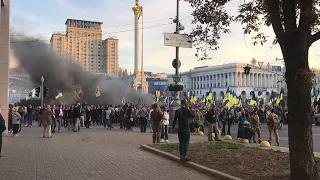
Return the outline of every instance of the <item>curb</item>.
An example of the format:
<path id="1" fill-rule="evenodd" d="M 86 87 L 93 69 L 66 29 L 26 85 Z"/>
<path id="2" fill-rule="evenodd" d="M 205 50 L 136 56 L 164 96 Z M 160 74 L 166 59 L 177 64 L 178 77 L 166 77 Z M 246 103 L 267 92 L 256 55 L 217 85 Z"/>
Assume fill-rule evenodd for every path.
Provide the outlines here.
<path id="1" fill-rule="evenodd" d="M 141 144 L 141 149 L 142 149 L 155 154 L 177 162 L 182 164 L 190 168 L 197 170 L 198 172 L 213 176 L 218 177 L 222 180 L 243 180 L 239 178 L 238 178 L 222 172 L 212 169 L 206 167 L 193 162 L 187 162 L 181 163 L 180 159 L 177 157 L 173 155 L 166 152 L 161 151 L 157 149 L 151 147 L 147 145 L 143 144 L 142 146 Z"/>

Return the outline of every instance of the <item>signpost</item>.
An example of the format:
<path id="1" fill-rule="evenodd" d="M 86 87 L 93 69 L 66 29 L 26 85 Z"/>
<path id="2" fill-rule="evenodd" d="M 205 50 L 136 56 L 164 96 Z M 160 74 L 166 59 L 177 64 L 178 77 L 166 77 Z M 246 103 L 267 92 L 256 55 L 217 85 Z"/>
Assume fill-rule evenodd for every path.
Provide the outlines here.
<path id="1" fill-rule="evenodd" d="M 170 46 L 184 48 L 192 48 L 192 38 L 187 35 L 183 34 L 168 33 L 164 33 L 164 45 L 166 46 Z"/>

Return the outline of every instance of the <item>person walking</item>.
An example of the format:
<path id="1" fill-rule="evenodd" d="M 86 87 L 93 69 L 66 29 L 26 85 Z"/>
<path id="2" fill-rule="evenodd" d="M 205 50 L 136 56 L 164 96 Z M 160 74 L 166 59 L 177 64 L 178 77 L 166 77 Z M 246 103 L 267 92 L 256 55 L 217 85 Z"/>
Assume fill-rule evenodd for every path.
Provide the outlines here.
<path id="1" fill-rule="evenodd" d="M 144 106 L 141 106 L 139 110 L 140 127 L 140 132 L 142 133 L 146 133 L 147 121 L 147 117 L 149 113 L 148 112 Z"/>
<path id="2" fill-rule="evenodd" d="M 52 136 L 51 126 L 52 124 L 52 119 L 53 113 L 50 108 L 50 105 L 48 105 L 44 110 L 42 114 L 42 124 L 44 129 L 43 130 L 43 138 L 45 138 L 47 134 L 50 139 Z"/>
<path id="3" fill-rule="evenodd" d="M 190 110 L 186 101 L 187 100 L 181 100 L 181 108 L 175 111 L 174 120 L 172 125 L 172 129 L 174 129 L 177 122 L 178 120 L 178 132 L 179 146 L 180 160 L 185 161 L 189 161 L 192 160 L 188 157 L 187 156 L 188 148 L 189 150 L 190 132 L 189 121 L 195 117 L 194 113 Z"/>
<path id="4" fill-rule="evenodd" d="M 153 134 L 152 139 L 153 137 L 153 143 L 160 143 L 161 134 L 161 130 L 162 124 L 163 114 L 161 113 L 157 104 L 154 104 L 153 106 L 153 110 L 150 114 L 150 117 L 153 124 Z"/>
<path id="5" fill-rule="evenodd" d="M 18 135 L 20 123 L 21 121 L 21 116 L 18 112 L 18 107 L 14 107 L 12 112 L 12 116 L 13 132 L 13 137 L 19 137 Z"/>
<path id="6" fill-rule="evenodd" d="M 208 141 L 213 141 L 213 137 L 212 136 L 213 132 L 215 133 L 215 137 L 214 137 L 216 141 L 221 141 L 220 139 L 218 125 L 217 126 L 219 113 L 215 109 L 215 108 L 213 105 L 212 108 L 207 112 L 205 116 L 206 120 L 208 123 Z"/>
<path id="7" fill-rule="evenodd" d="M 4 156 L 2 154 L 2 133 L 7 129 L 5 125 L 5 121 L 1 113 L 1 108 L 0 111 L 0 158 L 4 158 Z"/>

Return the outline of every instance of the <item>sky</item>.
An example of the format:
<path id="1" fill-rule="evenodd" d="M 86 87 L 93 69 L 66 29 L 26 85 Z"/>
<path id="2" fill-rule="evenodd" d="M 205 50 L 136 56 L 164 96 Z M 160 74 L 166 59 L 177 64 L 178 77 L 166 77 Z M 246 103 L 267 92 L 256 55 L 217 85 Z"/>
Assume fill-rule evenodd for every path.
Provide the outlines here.
<path id="1" fill-rule="evenodd" d="M 102 30 L 105 38 L 115 35 L 119 40 L 119 61 L 120 67 L 133 71 L 134 65 L 134 16 L 132 10 L 136 0 L 34 0 L 11 0 L 11 30 L 20 32 L 40 38 L 49 43 L 50 38 L 52 33 L 66 30 L 65 21 L 69 18 L 103 22 Z M 270 36 L 269 42 L 262 46 L 252 46 L 251 35 L 244 35 L 240 24 L 234 23 L 231 27 L 231 33 L 223 36 L 220 41 L 220 49 L 210 51 L 209 56 L 213 59 L 204 61 L 199 61 L 194 55 L 196 51 L 195 48 L 190 49 L 184 48 L 180 48 L 181 71 L 187 71 L 196 67 L 203 66 L 218 65 L 237 62 L 240 63 L 249 63 L 254 58 L 259 62 L 269 63 L 276 65 L 282 65 L 283 63 L 274 59 L 283 57 L 278 45 L 271 45 L 272 41 L 275 36 L 271 28 L 266 27 L 261 31 Z M 164 32 L 173 33 L 175 29 L 172 19 L 176 14 L 176 1 L 172 0 L 139 0 L 144 9 L 143 50 L 143 58 L 144 70 L 159 73 L 163 72 L 168 73 L 175 73 L 171 63 L 175 56 L 175 47 L 164 46 Z M 187 2 L 180 1 L 180 20 L 186 29 L 180 33 L 190 33 L 194 25 L 191 24 L 192 17 L 191 15 L 192 9 Z M 310 48 L 309 63 L 311 67 L 320 68 L 320 40 Z M 235 15 L 238 4 L 228 4 L 227 9 Z"/>

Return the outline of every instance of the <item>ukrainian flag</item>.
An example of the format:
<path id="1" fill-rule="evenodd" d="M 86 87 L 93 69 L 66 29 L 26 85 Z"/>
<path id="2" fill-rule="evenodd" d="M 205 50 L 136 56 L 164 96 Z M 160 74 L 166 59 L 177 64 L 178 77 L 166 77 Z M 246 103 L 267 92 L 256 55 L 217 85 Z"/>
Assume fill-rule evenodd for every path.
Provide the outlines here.
<path id="1" fill-rule="evenodd" d="M 63 97 L 63 95 L 61 91 L 62 90 L 57 90 L 56 94 L 55 99 L 59 99 L 59 98 Z"/>

